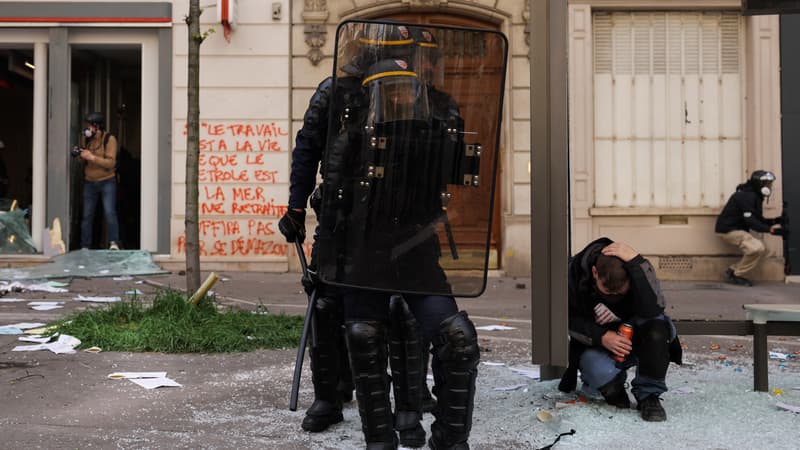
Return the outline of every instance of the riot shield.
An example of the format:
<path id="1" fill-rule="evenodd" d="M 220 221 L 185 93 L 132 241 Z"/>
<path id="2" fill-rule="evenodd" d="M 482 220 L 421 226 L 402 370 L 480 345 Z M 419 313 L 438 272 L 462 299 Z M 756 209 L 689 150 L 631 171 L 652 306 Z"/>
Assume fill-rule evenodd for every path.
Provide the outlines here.
<path id="1" fill-rule="evenodd" d="M 338 26 L 327 142 L 322 164 L 322 197 L 317 245 L 319 279 L 328 284 L 397 293 L 479 296 L 485 288 L 490 246 L 508 40 L 499 32 L 475 29 L 369 21 L 346 21 Z M 473 264 L 470 271 L 458 266 L 464 255 L 468 255 Z"/>

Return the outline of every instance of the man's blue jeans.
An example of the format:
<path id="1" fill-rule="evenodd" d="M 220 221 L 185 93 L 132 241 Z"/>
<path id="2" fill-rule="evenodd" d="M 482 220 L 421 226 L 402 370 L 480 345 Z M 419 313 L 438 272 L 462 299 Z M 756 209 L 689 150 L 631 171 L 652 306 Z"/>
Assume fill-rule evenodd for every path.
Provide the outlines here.
<path id="1" fill-rule="evenodd" d="M 105 221 L 107 225 L 107 233 L 109 241 L 119 242 L 119 228 L 116 210 L 116 178 L 110 178 L 110 179 L 98 182 L 94 182 L 84 181 L 83 190 L 83 214 L 81 228 L 81 248 L 89 248 L 92 242 L 92 232 L 94 216 L 99 196 L 102 200 Z"/>

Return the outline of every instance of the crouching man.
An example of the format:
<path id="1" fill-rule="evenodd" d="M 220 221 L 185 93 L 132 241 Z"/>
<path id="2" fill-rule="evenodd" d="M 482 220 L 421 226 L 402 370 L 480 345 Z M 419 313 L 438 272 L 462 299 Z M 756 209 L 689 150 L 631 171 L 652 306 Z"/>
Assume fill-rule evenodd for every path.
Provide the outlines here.
<path id="1" fill-rule="evenodd" d="M 569 366 L 558 388 L 566 393 L 575 389 L 579 369 L 583 384 L 600 392 L 608 404 L 629 409 L 631 405 L 625 386 L 628 367 L 637 366 L 636 374 L 630 386 L 642 418 L 646 421 L 665 421 L 667 416 L 659 398 L 667 389 L 665 379 L 670 360 L 680 364 L 682 352 L 673 323 L 664 313 L 665 303 L 654 268 L 649 261 L 627 244 L 600 237 L 570 260 L 569 271 L 569 331 L 570 337 Z M 632 340 L 617 332 L 621 324 L 629 324 L 633 329 Z"/>

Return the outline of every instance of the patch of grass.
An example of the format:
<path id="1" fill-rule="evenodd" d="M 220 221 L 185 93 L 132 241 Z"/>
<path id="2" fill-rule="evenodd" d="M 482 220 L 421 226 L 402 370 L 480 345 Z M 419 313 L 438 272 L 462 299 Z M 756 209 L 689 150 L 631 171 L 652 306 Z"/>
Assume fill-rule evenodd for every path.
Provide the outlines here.
<path id="1" fill-rule="evenodd" d="M 172 290 L 158 291 L 151 307 L 146 305 L 135 295 L 129 300 L 110 304 L 106 308 L 84 311 L 74 314 L 56 323 L 56 331 L 74 336 L 82 341 L 81 348 L 97 346 L 106 351 L 121 351 L 183 353 L 239 352 L 263 348 L 281 348 L 297 346 L 301 335 L 303 318 L 298 316 L 255 314 L 249 311 L 232 310 L 220 312 L 212 298 L 206 297 L 196 306 L 187 302 L 187 298 L 183 293 Z"/>

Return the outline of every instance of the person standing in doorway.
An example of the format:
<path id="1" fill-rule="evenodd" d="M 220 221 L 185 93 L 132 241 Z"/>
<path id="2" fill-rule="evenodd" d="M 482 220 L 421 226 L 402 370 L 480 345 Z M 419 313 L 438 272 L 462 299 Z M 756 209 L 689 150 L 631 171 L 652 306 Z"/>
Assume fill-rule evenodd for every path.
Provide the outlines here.
<path id="1" fill-rule="evenodd" d="M 99 197 L 102 202 L 109 244 L 109 250 L 119 250 L 119 228 L 116 209 L 116 173 L 117 141 L 115 137 L 104 130 L 105 117 L 101 112 L 88 113 L 85 119 L 86 127 L 83 131 L 83 140 L 79 157 L 84 160 L 83 211 L 81 227 L 81 248 L 88 249 L 92 243 L 94 215 Z"/>

